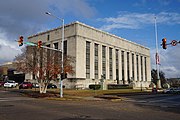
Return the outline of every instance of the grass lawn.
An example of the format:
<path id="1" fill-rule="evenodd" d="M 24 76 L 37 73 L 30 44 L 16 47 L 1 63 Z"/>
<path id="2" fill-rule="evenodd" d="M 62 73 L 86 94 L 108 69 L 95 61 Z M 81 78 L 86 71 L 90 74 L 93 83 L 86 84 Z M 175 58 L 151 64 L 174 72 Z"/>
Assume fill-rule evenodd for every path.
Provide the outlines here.
<path id="1" fill-rule="evenodd" d="M 123 89 L 107 90 L 70 90 L 64 89 L 63 92 L 64 96 L 77 96 L 81 97 L 96 96 L 108 94 L 112 94 L 125 93 L 141 92 L 143 92 L 139 90 L 127 89 Z M 48 89 L 48 92 L 54 92 L 58 94 L 59 92 L 60 94 L 60 90 L 58 89 Z"/>
<path id="2" fill-rule="evenodd" d="M 114 95 L 112 94 L 128 93 L 140 93 L 145 92 L 145 91 L 130 89 L 117 89 L 111 90 L 113 89 L 109 90 L 75 90 L 63 89 L 63 97 L 71 98 L 72 97 L 89 97 L 98 96 L 110 94 Z M 18 91 L 25 94 L 32 96 L 45 96 L 49 97 L 54 96 L 58 97 L 60 94 L 60 89 L 47 89 L 47 94 L 39 94 L 39 88 L 27 89 L 23 89 L 19 90 L 18 88 L 9 88 L 5 90 L 14 90 L 18 92 Z M 6 89 L 2 88 L 0 89 L 4 89 L 4 90 Z"/>

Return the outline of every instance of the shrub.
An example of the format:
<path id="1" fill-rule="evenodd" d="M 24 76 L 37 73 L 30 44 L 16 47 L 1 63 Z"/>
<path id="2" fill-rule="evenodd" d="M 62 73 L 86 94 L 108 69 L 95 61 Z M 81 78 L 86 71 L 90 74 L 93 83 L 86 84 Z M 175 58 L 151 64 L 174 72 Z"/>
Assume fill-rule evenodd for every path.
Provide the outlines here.
<path id="1" fill-rule="evenodd" d="M 108 89 L 131 89 L 133 88 L 128 85 L 126 85 L 114 84 L 109 84 L 108 87 Z"/>
<path id="2" fill-rule="evenodd" d="M 89 84 L 89 89 L 98 90 L 101 88 L 101 85 L 97 84 L 91 84 L 90 86 Z"/>

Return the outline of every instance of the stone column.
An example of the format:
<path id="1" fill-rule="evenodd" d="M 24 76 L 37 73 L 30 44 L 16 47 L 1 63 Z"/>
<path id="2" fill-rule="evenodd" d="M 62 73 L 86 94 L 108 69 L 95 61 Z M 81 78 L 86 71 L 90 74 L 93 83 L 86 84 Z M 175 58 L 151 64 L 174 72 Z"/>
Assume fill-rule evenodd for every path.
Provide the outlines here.
<path id="1" fill-rule="evenodd" d="M 121 53 L 121 49 L 119 49 L 119 56 L 118 54 L 119 58 L 119 83 L 122 84 L 123 84 L 122 79 L 122 64 Z"/>
<path id="2" fill-rule="evenodd" d="M 102 45 L 99 45 L 98 48 L 98 78 L 101 79 L 102 71 Z"/>
<path id="3" fill-rule="evenodd" d="M 127 53 L 128 52 L 124 51 L 124 76 L 125 84 L 128 84 L 128 80 L 126 79 L 128 79 L 127 72 Z"/>
<path id="4" fill-rule="evenodd" d="M 113 79 L 111 80 L 116 80 L 116 49 L 113 48 L 112 51 L 112 75 Z"/>
<path id="5" fill-rule="evenodd" d="M 136 54 L 134 52 L 134 81 L 137 81 L 137 67 Z"/>
<path id="6" fill-rule="evenodd" d="M 146 61 L 147 67 L 147 81 L 151 82 L 151 67 L 150 60 L 150 56 L 147 56 L 146 59 L 147 63 Z"/>

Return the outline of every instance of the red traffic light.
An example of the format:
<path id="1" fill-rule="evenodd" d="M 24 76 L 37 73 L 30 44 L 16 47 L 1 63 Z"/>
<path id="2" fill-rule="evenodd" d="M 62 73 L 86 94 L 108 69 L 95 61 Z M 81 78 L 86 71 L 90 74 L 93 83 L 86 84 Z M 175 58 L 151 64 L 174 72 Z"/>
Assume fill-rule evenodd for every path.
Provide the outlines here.
<path id="1" fill-rule="evenodd" d="M 166 38 L 163 38 L 162 41 L 162 47 L 163 49 L 167 49 Z"/>
<path id="2" fill-rule="evenodd" d="M 19 46 L 23 46 L 23 38 L 25 37 L 21 36 L 20 35 L 18 42 Z"/>
<path id="3" fill-rule="evenodd" d="M 39 49 L 42 45 L 42 41 L 39 40 L 38 43 L 38 47 Z"/>

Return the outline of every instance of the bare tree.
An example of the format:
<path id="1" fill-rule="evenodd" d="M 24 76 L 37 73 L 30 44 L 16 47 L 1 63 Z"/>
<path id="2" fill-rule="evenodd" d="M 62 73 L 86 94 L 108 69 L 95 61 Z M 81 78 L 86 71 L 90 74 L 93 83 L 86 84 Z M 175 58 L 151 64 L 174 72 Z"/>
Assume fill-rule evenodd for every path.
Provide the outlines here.
<path id="1" fill-rule="evenodd" d="M 29 73 L 34 75 L 38 82 L 40 87 L 40 93 L 46 93 L 48 84 L 53 80 L 57 80 L 58 76 L 59 75 L 60 75 L 62 70 L 61 67 L 62 63 L 61 62 L 61 55 L 62 53 L 58 51 L 55 51 L 42 48 L 38 48 L 33 46 L 27 46 L 23 53 L 17 56 L 16 57 L 17 70 L 25 73 Z M 73 57 L 69 56 L 64 56 L 64 64 L 63 62 L 64 68 L 64 72 L 70 74 L 74 74 L 74 70 L 73 68 L 75 60 Z"/>
<path id="2" fill-rule="evenodd" d="M 151 71 L 152 80 L 154 80 L 152 82 L 156 84 L 157 84 L 157 70 L 153 69 Z M 159 74 L 160 76 L 161 83 L 162 87 L 164 83 L 165 84 L 167 82 L 165 78 L 165 73 L 162 71 L 161 70 Z"/>

